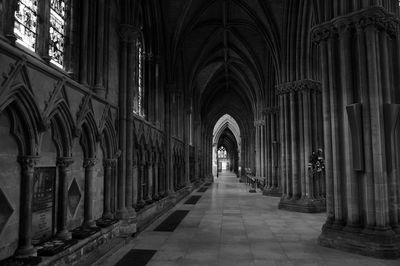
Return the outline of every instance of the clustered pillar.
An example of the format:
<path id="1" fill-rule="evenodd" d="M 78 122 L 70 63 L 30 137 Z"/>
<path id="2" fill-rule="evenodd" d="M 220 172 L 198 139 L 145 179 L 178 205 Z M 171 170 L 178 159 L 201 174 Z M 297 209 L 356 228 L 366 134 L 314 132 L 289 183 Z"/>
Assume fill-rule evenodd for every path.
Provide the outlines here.
<path id="1" fill-rule="evenodd" d="M 398 121 L 400 113 L 400 99 L 398 93 L 400 56 L 398 52 L 400 46 L 397 16 L 381 7 L 371 7 L 339 17 L 318 26 L 313 30 L 313 40 L 319 44 L 321 61 L 322 76 L 325 154 L 327 185 L 327 219 L 319 239 L 320 245 L 354 251 L 371 256 L 386 258 L 395 258 L 400 256 L 400 234 L 399 225 L 400 221 L 399 210 L 400 198 L 398 193 L 399 179 L 397 174 L 400 164 L 398 159 L 399 147 Z"/>
<path id="2" fill-rule="evenodd" d="M 264 110 L 265 120 L 265 127 L 266 133 L 264 137 L 265 161 L 266 162 L 264 166 L 265 170 L 265 175 L 266 183 L 263 191 L 263 195 L 270 196 L 275 196 L 280 197 L 282 194 L 281 189 L 281 181 L 279 177 L 279 165 L 278 156 L 280 152 L 279 147 L 279 140 L 277 139 L 279 136 L 278 132 L 279 128 L 279 125 L 277 125 L 279 112 L 279 107 L 271 107 Z"/>
<path id="3" fill-rule="evenodd" d="M 283 84 L 277 87 L 280 100 L 281 108 L 281 127 L 282 131 L 281 138 L 283 193 L 281 200 L 279 204 L 279 208 L 295 211 L 304 212 L 320 212 L 325 211 L 326 207 L 325 194 L 325 189 L 318 184 L 324 183 L 325 174 L 318 174 L 312 171 L 313 167 L 311 164 L 312 154 L 317 154 L 322 148 L 322 118 L 316 114 L 321 113 L 321 98 L 320 83 L 310 80 L 302 80 Z"/>

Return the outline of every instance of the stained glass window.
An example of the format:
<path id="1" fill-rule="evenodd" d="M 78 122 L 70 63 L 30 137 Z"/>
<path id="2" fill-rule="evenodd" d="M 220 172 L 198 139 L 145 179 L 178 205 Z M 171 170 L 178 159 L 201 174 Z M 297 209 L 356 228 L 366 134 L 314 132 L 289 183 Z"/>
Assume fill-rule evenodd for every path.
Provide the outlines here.
<path id="1" fill-rule="evenodd" d="M 66 0 L 51 0 L 50 23 L 50 39 L 49 54 L 51 58 L 51 62 L 61 67 L 63 66 L 64 62 L 64 52 L 65 34 L 66 14 L 65 10 L 66 6 Z"/>
<path id="2" fill-rule="evenodd" d="M 15 16 L 14 33 L 17 39 L 17 42 L 23 45 L 33 51 L 37 50 L 36 49 L 37 26 L 38 14 L 37 16 L 38 8 L 38 0 L 19 0 L 17 3 L 17 8 L 15 12 Z"/>
<path id="3" fill-rule="evenodd" d="M 143 117 L 145 116 L 144 111 L 144 103 L 143 105 L 144 97 L 143 74 L 143 59 L 144 59 L 142 43 L 139 40 L 137 43 L 138 63 L 137 68 L 138 66 L 137 73 L 137 81 L 138 91 L 136 99 L 135 108 L 135 114 L 140 116 Z"/>
<path id="4" fill-rule="evenodd" d="M 218 158 L 221 159 L 226 159 L 227 157 L 227 152 L 225 148 L 225 147 L 222 146 L 219 150 L 218 148 Z"/>

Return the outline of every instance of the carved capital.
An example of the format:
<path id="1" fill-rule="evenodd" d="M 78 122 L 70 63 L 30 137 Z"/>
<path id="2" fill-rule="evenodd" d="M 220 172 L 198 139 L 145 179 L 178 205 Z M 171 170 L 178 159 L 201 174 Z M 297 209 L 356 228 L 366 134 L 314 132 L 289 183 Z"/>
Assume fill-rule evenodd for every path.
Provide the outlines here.
<path id="1" fill-rule="evenodd" d="M 84 160 L 83 166 L 84 168 L 91 167 L 92 167 L 96 165 L 98 160 L 95 158 L 87 158 L 85 159 Z"/>
<path id="2" fill-rule="evenodd" d="M 362 30 L 373 29 L 378 31 L 385 32 L 392 38 L 396 38 L 397 27 L 398 27 L 400 21 L 394 14 L 390 13 L 383 8 L 378 6 L 372 7 L 338 17 L 332 20 L 316 26 L 312 30 L 312 40 L 317 43 L 327 40 L 327 39 L 337 37 L 338 33 L 343 34 L 349 33 L 355 30 L 359 31 Z"/>
<path id="3" fill-rule="evenodd" d="M 18 162 L 19 162 L 21 166 L 24 171 L 31 170 L 33 170 L 36 165 L 38 162 L 40 158 L 41 157 L 35 156 L 19 156 L 18 158 Z"/>
<path id="4" fill-rule="evenodd" d="M 282 84 L 276 86 L 276 91 L 277 95 L 279 95 L 291 93 L 295 93 L 301 91 L 315 91 L 320 92 L 321 90 L 321 83 L 317 81 L 311 80 L 300 80 L 298 81 L 290 82 Z"/>
<path id="5" fill-rule="evenodd" d="M 59 157 L 56 162 L 57 166 L 64 168 L 66 168 L 70 166 L 74 161 L 73 158 L 69 157 Z"/>

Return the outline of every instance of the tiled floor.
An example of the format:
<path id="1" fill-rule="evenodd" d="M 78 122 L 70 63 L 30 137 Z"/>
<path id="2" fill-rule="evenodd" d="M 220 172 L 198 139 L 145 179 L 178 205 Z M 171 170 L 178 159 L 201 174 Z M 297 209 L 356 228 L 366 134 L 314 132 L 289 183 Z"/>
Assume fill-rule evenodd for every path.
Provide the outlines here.
<path id="1" fill-rule="evenodd" d="M 204 195 L 196 205 L 184 205 L 184 200 L 173 209 L 190 210 L 190 212 L 174 232 L 154 232 L 153 230 L 168 214 L 164 215 L 127 245 L 105 260 L 101 265 L 113 265 L 117 262 L 131 249 L 154 249 L 158 250 L 148 265 L 152 266 L 187 265 L 299 265 L 352 265 L 372 266 L 385 265 L 400 265 L 400 260 L 394 261 L 379 260 L 321 247 L 317 243 L 317 239 L 326 214 L 306 214 L 277 210 L 279 198 L 267 197 L 260 194 L 252 194 L 248 192 L 249 188 L 244 184 L 239 183 L 237 178 L 230 174 L 226 173 L 215 180 L 214 184 L 204 193 L 191 193 L 195 195 Z"/>

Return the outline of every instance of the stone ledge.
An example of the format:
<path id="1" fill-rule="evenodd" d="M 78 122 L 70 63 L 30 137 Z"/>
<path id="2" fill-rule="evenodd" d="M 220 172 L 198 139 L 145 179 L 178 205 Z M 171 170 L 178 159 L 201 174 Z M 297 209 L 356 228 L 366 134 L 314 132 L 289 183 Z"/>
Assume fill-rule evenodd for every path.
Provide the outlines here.
<path id="1" fill-rule="evenodd" d="M 318 213 L 325 212 L 326 210 L 326 200 L 324 199 L 316 199 L 304 198 L 293 200 L 294 199 L 281 198 L 278 207 L 280 209 L 291 211 L 306 213 Z"/>
<path id="2" fill-rule="evenodd" d="M 39 266 L 56 265 L 72 265 L 81 259 L 82 256 L 88 254 L 101 245 L 119 235 L 120 226 L 120 222 L 119 222 L 109 227 L 101 229 L 100 231 L 93 235 L 83 240 L 81 240 L 75 245 L 58 254 L 51 257 L 42 257 L 43 259 Z"/>
<path id="3" fill-rule="evenodd" d="M 344 231 L 344 229 L 339 229 L 333 228 L 329 225 L 325 224 L 322 229 L 322 233 L 318 239 L 318 243 L 322 246 L 342 250 L 344 251 L 382 259 L 396 259 L 400 258 L 400 234 L 386 234 L 381 231 L 373 231 L 370 233 L 354 232 Z"/>

